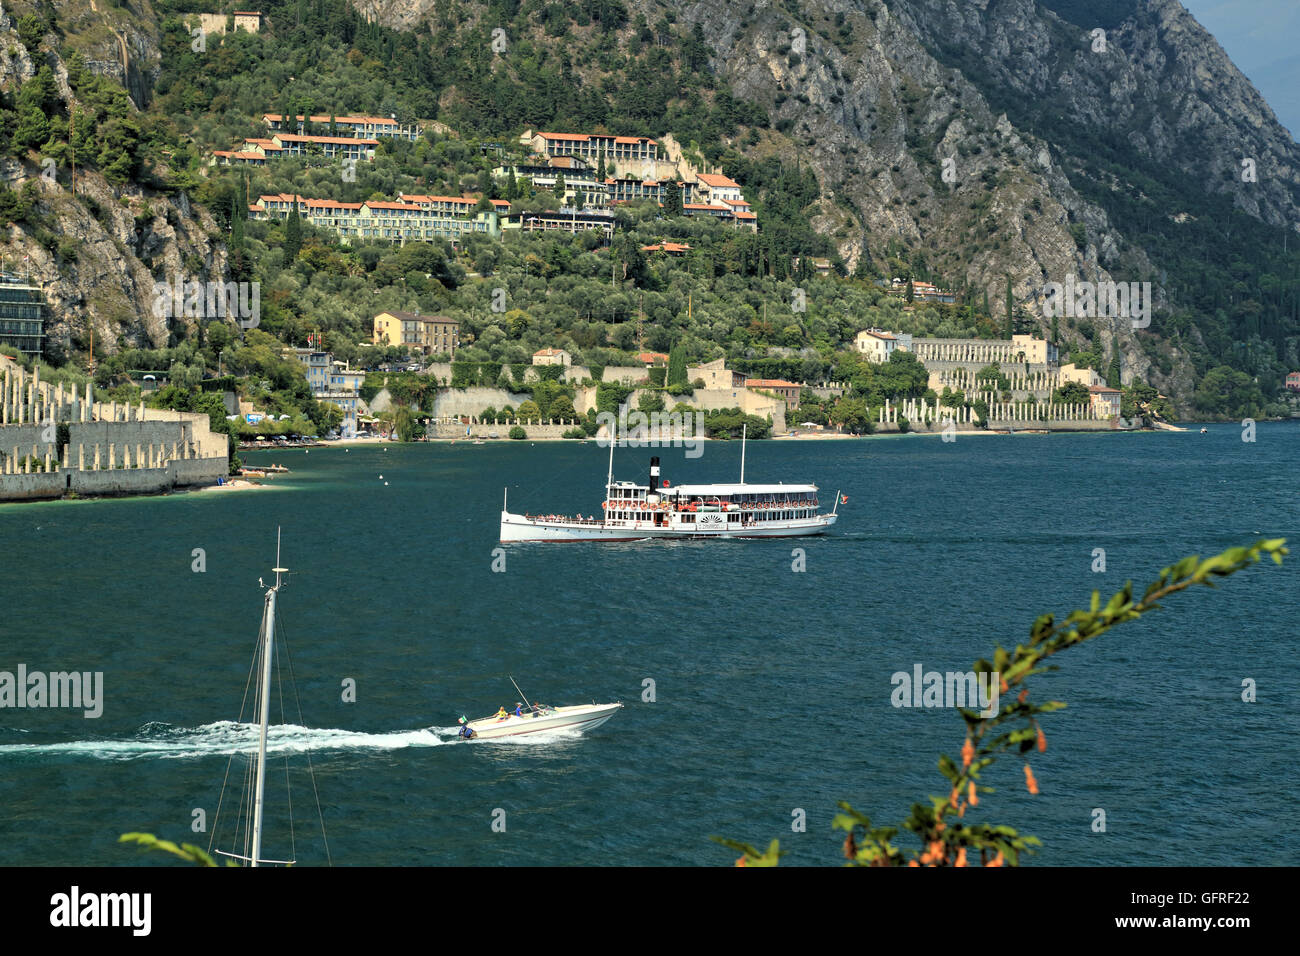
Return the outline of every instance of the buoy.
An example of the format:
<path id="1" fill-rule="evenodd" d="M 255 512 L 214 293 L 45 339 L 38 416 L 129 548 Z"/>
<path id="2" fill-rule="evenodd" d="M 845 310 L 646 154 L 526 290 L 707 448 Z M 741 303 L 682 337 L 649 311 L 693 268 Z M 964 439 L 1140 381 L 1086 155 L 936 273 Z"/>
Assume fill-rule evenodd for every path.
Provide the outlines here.
<path id="1" fill-rule="evenodd" d="M 388 486 L 389 483 L 386 480 L 384 483 L 385 486 Z"/>
<path id="2" fill-rule="evenodd" d="M 382 474 L 381 474 L 377 477 L 382 480 L 383 478 Z"/>

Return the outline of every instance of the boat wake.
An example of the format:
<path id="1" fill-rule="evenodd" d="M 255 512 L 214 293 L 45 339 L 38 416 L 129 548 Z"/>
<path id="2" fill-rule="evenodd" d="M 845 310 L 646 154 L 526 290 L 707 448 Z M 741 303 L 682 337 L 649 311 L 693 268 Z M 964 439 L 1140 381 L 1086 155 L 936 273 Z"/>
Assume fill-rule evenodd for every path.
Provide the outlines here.
<path id="1" fill-rule="evenodd" d="M 153 723 L 141 728 L 135 738 L 86 740 L 44 744 L 0 744 L 0 758 L 25 755 L 77 755 L 106 760 L 128 760 L 144 758 L 187 759 L 236 753 L 247 754 L 257 745 L 259 727 L 255 724 L 221 721 L 194 728 L 177 728 L 167 724 Z M 293 725 L 273 725 L 268 728 L 267 754 L 285 754 L 313 751 L 391 750 L 418 747 L 434 747 L 454 742 L 456 728 L 430 728 L 382 733 L 368 733 L 336 729 L 319 729 Z"/>

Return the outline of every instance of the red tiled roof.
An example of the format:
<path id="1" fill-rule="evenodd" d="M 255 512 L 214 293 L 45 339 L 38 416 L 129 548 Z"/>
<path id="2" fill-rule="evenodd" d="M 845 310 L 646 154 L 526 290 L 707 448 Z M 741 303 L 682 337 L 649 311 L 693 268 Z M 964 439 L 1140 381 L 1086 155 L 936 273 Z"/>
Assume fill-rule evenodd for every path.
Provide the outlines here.
<path id="1" fill-rule="evenodd" d="M 612 140 L 617 143 L 639 144 L 637 143 L 655 144 L 655 140 L 648 137 L 613 136 L 609 134 L 572 134 L 540 132 L 536 135 L 548 140 L 581 141 L 588 141 L 596 139 Z"/>
<path id="2" fill-rule="evenodd" d="M 800 384 L 778 379 L 746 379 L 744 387 L 775 388 L 802 388 Z"/>
<path id="3" fill-rule="evenodd" d="M 717 187 L 740 188 L 739 184 L 725 175 L 701 173 L 697 175 L 697 180 L 711 187 Z"/>
<path id="4" fill-rule="evenodd" d="M 378 146 L 378 140 L 362 138 L 302 135 L 283 133 L 276 133 L 274 138 L 282 142 L 310 142 L 323 144 L 328 143 L 344 145 L 350 144 L 355 145 Z"/>
<path id="5" fill-rule="evenodd" d="M 479 201 L 475 197 L 465 196 L 454 197 L 450 196 L 399 193 L 399 199 L 420 204 L 439 202 L 462 204 L 475 204 Z"/>

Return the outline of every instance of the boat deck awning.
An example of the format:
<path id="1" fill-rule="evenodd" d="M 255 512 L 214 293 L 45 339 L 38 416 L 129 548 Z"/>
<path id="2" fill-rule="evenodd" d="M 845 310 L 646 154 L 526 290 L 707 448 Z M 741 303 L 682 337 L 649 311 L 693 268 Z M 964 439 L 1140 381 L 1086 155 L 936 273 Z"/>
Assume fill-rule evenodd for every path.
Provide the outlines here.
<path id="1" fill-rule="evenodd" d="M 663 493 L 697 497 L 733 497 L 739 495 L 758 495 L 767 496 L 787 494 L 800 495 L 814 495 L 818 490 L 817 486 L 809 484 L 745 484 L 714 484 L 680 485 L 659 490 Z"/>

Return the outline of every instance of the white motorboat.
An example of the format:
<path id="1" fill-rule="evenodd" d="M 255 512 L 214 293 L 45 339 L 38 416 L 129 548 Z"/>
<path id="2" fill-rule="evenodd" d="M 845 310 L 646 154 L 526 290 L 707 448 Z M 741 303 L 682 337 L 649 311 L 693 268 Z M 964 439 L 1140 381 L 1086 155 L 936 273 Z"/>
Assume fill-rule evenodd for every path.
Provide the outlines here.
<path id="1" fill-rule="evenodd" d="M 536 705 L 521 709 L 522 716 L 517 716 L 512 712 L 503 717 L 494 716 L 468 721 L 462 726 L 473 732 L 473 739 L 489 739 L 534 734 L 546 731 L 594 729 L 607 721 L 622 707 L 622 703 L 594 704 L 551 707 Z"/>
<path id="2" fill-rule="evenodd" d="M 613 480 L 613 440 L 610 445 L 610 467 L 601 515 L 517 514 L 508 512 L 508 499 L 503 497 L 499 538 L 501 542 L 574 541 L 630 541 L 648 538 L 741 538 L 806 536 L 823 534 L 836 523 L 838 505 L 845 500 L 837 490 L 830 512 L 823 512 L 818 487 L 812 484 L 746 483 L 744 477 L 744 438 L 739 483 L 674 485 L 660 476 L 660 458 L 651 457 L 647 484 Z"/>

